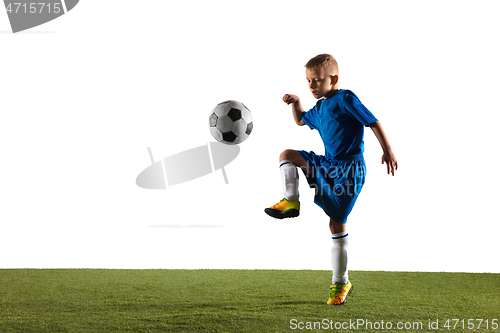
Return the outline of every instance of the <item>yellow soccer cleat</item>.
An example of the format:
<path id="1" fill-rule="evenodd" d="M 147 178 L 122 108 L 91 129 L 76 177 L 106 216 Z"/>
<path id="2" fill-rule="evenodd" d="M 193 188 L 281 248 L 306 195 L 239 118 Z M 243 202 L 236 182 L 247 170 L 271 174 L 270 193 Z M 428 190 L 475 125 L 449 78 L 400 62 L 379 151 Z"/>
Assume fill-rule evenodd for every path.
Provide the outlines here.
<path id="1" fill-rule="evenodd" d="M 353 289 L 353 287 L 350 281 L 349 280 L 347 284 L 336 283 L 330 286 L 331 292 L 330 291 L 330 296 L 327 302 L 327 304 L 332 305 L 340 305 L 345 303 L 347 299 L 347 298 L 351 293 Z"/>
<path id="2" fill-rule="evenodd" d="M 265 209 L 265 212 L 269 215 L 275 218 L 281 219 L 286 218 L 290 218 L 299 216 L 300 204 L 299 200 L 291 201 L 286 200 L 288 199 L 283 198 L 280 202 L 272 206 Z"/>

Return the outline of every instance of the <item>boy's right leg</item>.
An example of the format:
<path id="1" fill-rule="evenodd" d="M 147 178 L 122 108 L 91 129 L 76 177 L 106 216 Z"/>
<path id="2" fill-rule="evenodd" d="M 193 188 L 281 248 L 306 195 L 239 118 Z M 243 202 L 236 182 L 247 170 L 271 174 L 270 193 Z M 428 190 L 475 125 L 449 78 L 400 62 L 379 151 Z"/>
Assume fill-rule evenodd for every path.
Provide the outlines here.
<path id="1" fill-rule="evenodd" d="M 299 177 L 297 169 L 297 166 L 309 173 L 309 169 L 306 162 L 297 150 L 285 150 L 280 155 L 280 170 L 283 188 L 284 198 L 277 204 L 265 209 L 265 212 L 272 217 L 279 218 L 295 217 L 299 215 L 300 206 L 298 188 L 298 181 Z"/>
<path id="2" fill-rule="evenodd" d="M 348 259 L 348 235 L 346 225 L 347 224 L 338 222 L 330 218 L 330 228 L 333 244 L 331 251 L 331 258 L 333 275 L 330 295 L 327 304 L 339 305 L 344 304 L 351 293 L 353 289 L 352 285 L 348 278 L 348 271 L 347 267 Z"/>

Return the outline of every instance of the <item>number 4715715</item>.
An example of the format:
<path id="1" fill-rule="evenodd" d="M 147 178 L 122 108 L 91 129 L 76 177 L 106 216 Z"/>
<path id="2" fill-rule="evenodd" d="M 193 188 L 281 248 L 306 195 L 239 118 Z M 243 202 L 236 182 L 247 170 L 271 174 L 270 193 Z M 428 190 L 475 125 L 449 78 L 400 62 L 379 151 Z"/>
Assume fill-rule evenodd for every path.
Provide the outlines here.
<path id="1" fill-rule="evenodd" d="M 6 9 L 9 14 L 14 13 L 14 14 L 23 13 L 27 14 L 28 13 L 35 14 L 44 12 L 49 13 L 59 14 L 62 9 L 59 2 L 54 4 L 48 3 L 9 3 Z"/>
<path id="2" fill-rule="evenodd" d="M 463 319 L 447 319 L 444 325 L 444 328 L 451 329 L 458 329 L 458 328 L 471 330 L 476 329 L 489 329 L 496 330 L 499 328 L 498 319 L 494 319 L 490 320 L 486 319 L 468 319 L 467 321 Z"/>

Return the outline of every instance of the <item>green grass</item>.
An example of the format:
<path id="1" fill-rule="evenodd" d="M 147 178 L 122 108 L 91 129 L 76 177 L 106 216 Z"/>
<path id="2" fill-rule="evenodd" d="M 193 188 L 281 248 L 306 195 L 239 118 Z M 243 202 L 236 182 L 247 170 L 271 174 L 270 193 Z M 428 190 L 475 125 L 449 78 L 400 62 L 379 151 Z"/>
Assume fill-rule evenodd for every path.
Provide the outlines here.
<path id="1" fill-rule="evenodd" d="M 358 328 L 344 331 L 367 332 L 430 332 L 429 321 L 439 320 L 439 331 L 500 332 L 500 328 L 492 329 L 492 319 L 500 320 L 500 274 L 378 272 L 350 271 L 350 277 L 355 291 L 343 306 L 326 306 L 331 275 L 330 271 L 237 270 L 47 270 L 19 269 L 15 270 L 0 270 L 0 332 L 298 332 L 322 331 L 310 329 L 291 329 L 290 320 L 295 319 L 305 325 L 324 320 L 341 323 L 360 320 L 369 321 L 374 325 L 391 322 L 393 330 Z M 422 322 L 422 329 L 397 330 L 395 326 L 399 322 Z M 488 319 L 489 330 L 484 323 L 478 328 L 479 321 L 475 321 L 474 330 L 467 329 L 467 319 Z M 456 318 L 465 322 L 450 322 L 452 330 L 444 328 L 445 320 Z"/>

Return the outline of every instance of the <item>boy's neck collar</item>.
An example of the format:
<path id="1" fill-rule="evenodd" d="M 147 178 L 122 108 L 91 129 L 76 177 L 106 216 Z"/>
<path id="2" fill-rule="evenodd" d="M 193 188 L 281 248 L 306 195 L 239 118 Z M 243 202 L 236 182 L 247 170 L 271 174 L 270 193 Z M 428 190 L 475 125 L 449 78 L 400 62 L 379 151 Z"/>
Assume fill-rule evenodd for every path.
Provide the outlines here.
<path id="1" fill-rule="evenodd" d="M 342 89 L 334 89 L 336 90 L 332 90 L 329 94 L 331 95 L 329 96 L 324 96 L 323 99 L 325 99 L 325 100 L 334 96 Z"/>

